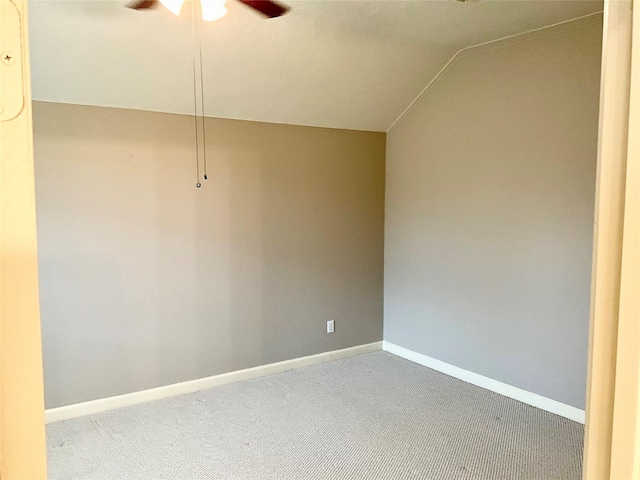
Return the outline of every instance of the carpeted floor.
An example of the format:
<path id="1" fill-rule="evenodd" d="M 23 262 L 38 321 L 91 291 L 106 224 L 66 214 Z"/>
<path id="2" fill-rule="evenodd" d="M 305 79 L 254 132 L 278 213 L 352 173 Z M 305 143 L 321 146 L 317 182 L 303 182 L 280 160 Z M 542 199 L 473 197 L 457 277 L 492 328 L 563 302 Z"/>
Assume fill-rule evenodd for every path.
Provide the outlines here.
<path id="1" fill-rule="evenodd" d="M 580 479 L 581 473 L 583 426 L 452 378 L 384 352 L 379 352 L 219 387 L 211 390 L 47 425 L 49 473 L 51 479 L 296 479 L 305 480 L 356 479 Z"/>

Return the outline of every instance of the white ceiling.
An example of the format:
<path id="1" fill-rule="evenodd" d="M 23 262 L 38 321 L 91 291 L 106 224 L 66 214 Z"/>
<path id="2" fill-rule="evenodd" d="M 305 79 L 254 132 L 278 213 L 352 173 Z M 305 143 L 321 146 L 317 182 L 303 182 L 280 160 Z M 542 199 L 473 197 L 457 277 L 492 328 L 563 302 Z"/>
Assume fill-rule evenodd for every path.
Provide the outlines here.
<path id="1" fill-rule="evenodd" d="M 474 0 L 465 4 L 454 0 L 288 0 L 292 12 L 278 19 L 265 20 L 233 0 L 227 0 L 229 13 L 219 21 L 203 24 L 203 66 L 206 115 L 270 122 L 377 131 L 386 131 L 443 65 L 461 48 L 603 10 L 601 0 Z M 29 8 L 33 98 L 39 100 L 193 114 L 194 103 L 192 36 L 188 4 L 179 19 L 162 8 L 141 13 L 123 7 L 124 0 L 30 0 Z"/>

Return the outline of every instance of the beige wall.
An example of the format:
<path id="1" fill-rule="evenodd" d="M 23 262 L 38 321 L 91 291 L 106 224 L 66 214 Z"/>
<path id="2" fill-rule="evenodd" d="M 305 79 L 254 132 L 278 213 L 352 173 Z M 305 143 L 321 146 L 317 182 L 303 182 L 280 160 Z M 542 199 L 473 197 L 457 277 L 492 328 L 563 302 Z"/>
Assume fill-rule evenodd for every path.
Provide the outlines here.
<path id="1" fill-rule="evenodd" d="M 383 230 L 385 134 L 213 119 L 207 119 L 208 181 L 196 190 L 193 117 L 128 110 L 35 102 L 34 131 L 41 300 L 46 404 L 48 408 L 119 394 L 374 341 L 382 339 Z M 336 319 L 336 333 L 325 334 L 325 321 Z"/>
<path id="2" fill-rule="evenodd" d="M 601 19 L 592 25 L 571 24 L 498 44 L 489 45 L 457 60 L 397 125 L 387 137 L 384 339 L 437 359 L 578 408 L 584 408 L 585 400 L 596 158 L 601 40 Z"/>

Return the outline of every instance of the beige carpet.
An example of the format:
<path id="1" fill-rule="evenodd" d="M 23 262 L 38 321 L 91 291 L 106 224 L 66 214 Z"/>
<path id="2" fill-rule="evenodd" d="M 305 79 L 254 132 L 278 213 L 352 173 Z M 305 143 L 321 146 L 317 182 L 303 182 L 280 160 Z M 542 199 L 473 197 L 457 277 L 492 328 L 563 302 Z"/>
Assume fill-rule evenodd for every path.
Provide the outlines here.
<path id="1" fill-rule="evenodd" d="M 583 426 L 452 378 L 384 352 L 379 352 L 215 388 L 210 390 L 49 425 L 47 430 L 50 479 L 299 479 L 303 480 L 356 479 L 580 479 L 581 473 Z"/>

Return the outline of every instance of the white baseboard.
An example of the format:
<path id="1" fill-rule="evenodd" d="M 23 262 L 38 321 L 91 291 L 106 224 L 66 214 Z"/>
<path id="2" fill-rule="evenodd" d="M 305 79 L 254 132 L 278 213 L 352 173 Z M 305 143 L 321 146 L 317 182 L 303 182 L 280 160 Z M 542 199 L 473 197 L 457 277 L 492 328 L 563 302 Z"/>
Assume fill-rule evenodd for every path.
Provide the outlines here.
<path id="1" fill-rule="evenodd" d="M 272 374 L 316 364 L 382 350 L 382 341 L 293 359 L 236 371 L 199 379 L 96 400 L 50 409 L 45 411 L 46 423 L 50 423 L 75 418 L 100 412 L 166 398 L 195 392 L 213 387 Z"/>
<path id="2" fill-rule="evenodd" d="M 583 424 L 585 423 L 585 411 L 539 395 L 452 365 L 413 351 L 386 341 L 383 341 L 383 350 L 398 356 L 469 383 L 552 413 Z"/>
<path id="3" fill-rule="evenodd" d="M 222 385 L 250 379 L 325 362 L 382 350 L 464 381 L 580 423 L 585 424 L 585 411 L 579 409 L 449 364 L 385 341 L 367 344 L 284 361 L 160 387 L 51 409 L 45 411 L 46 423 L 61 421 L 128 406 L 199 391 Z"/>

